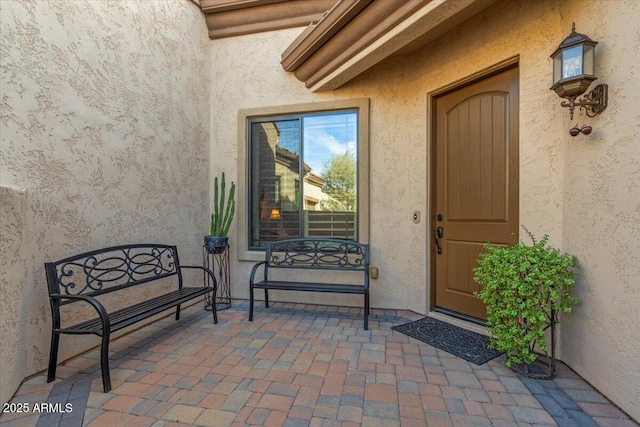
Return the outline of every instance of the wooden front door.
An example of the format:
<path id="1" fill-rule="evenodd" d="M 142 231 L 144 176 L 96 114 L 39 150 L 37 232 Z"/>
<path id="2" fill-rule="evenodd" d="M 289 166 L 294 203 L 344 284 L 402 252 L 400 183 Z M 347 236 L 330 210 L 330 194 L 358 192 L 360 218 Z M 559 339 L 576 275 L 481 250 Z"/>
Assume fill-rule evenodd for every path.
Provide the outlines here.
<path id="1" fill-rule="evenodd" d="M 435 307 L 486 320 L 486 309 L 482 301 L 472 294 L 480 288 L 473 280 L 473 268 L 477 266 L 477 259 L 486 242 L 510 245 L 512 233 L 518 235 L 518 68 L 508 70 L 435 98 L 435 142 L 433 155 L 435 176 L 435 220 L 431 228 L 432 248 L 435 254 Z"/>

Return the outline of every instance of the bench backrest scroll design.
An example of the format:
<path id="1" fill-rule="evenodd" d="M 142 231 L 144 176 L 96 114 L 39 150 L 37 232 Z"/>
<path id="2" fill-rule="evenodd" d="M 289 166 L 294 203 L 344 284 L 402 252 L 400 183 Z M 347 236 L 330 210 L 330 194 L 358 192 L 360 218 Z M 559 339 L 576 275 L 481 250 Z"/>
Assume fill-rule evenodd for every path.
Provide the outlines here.
<path id="1" fill-rule="evenodd" d="M 179 287 L 182 287 L 182 278 L 180 272 L 177 250 L 175 246 L 152 244 L 138 244 L 107 248 L 85 253 L 54 262 L 45 263 L 48 285 L 50 294 L 95 296 L 132 286 L 174 275 L 178 276 Z M 61 300 L 61 305 L 73 302 L 73 300 Z"/>
<path id="2" fill-rule="evenodd" d="M 352 241 L 326 238 L 302 238 L 286 240 L 267 242 L 266 253 L 267 264 L 264 268 L 298 268 L 303 269 L 314 268 L 328 270 L 366 271 L 369 266 L 369 245 Z"/>

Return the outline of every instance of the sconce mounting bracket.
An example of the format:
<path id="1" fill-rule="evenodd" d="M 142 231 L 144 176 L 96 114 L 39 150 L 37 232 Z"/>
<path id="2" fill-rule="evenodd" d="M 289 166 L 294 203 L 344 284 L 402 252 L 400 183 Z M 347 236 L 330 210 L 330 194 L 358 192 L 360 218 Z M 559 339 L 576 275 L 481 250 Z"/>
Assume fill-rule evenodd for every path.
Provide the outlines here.
<path id="1" fill-rule="evenodd" d="M 592 91 L 588 93 L 585 97 L 589 103 L 583 106 L 581 104 L 581 109 L 584 109 L 588 117 L 594 117 L 602 112 L 606 109 L 608 102 L 608 85 L 604 84 L 598 84 Z"/>
<path id="2" fill-rule="evenodd" d="M 562 102 L 561 107 L 568 107 L 570 110 L 570 119 L 573 120 L 573 115 L 575 107 L 580 107 L 580 109 L 585 110 L 586 115 L 589 117 L 594 117 L 604 111 L 608 104 L 608 84 L 600 84 L 578 101 L 575 101 L 575 98 L 570 98 L 569 102 Z"/>

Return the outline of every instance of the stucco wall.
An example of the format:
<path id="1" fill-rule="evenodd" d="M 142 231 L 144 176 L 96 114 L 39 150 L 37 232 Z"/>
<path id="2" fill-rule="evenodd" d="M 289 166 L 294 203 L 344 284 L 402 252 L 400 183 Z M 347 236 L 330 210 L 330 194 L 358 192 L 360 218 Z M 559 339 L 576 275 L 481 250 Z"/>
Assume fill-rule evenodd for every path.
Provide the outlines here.
<path id="1" fill-rule="evenodd" d="M 640 136 L 640 99 L 637 95 L 640 83 L 636 70 L 640 67 L 640 35 L 637 24 L 640 20 L 640 2 L 597 2 L 597 8 L 583 9 L 581 0 L 566 4 L 567 12 L 563 14 L 563 28 L 570 28 L 572 21 L 576 22 L 577 30 L 598 41 L 596 73 L 600 81 L 609 85 L 609 107 L 594 119 L 579 117 L 595 129 L 589 137 L 573 138 L 564 132 L 565 172 L 563 223 L 563 249 L 578 256 L 582 267 L 577 278 L 576 294 L 582 302 L 572 315 L 563 317 L 562 334 L 563 359 L 575 370 L 636 419 L 640 421 L 640 364 L 637 357 L 640 352 Z M 565 128 L 571 127 L 565 114 Z"/>
<path id="2" fill-rule="evenodd" d="M 25 366 L 24 360 L 25 348 L 24 336 L 25 326 L 23 319 L 25 272 L 24 266 L 25 262 L 24 239 L 26 231 L 25 217 L 26 207 L 26 192 L 22 189 L 0 186 L 0 273 L 0 328 L 0 372 L 0 402 L 7 402 L 24 378 Z"/>
<path id="3" fill-rule="evenodd" d="M 451 83 L 511 57 L 520 55 L 520 86 L 522 100 L 520 130 L 521 221 L 535 232 L 548 231 L 554 244 L 562 244 L 562 197 L 564 148 L 557 135 L 564 131 L 563 124 L 555 120 L 557 96 L 550 91 L 549 55 L 562 39 L 561 19 L 555 3 L 546 2 L 533 8 L 527 3 L 501 2 L 476 19 L 417 52 L 405 56 L 390 58 L 336 91 L 312 94 L 291 74 L 283 71 L 279 63 L 281 53 L 299 33 L 298 29 L 211 41 L 212 78 L 217 84 L 212 87 L 212 151 L 221 154 L 212 157 L 212 171 L 237 172 L 238 143 L 235 129 L 237 125 L 237 111 L 241 109 L 355 98 L 369 98 L 371 102 L 370 135 L 370 241 L 372 248 L 372 263 L 380 268 L 380 278 L 372 283 L 372 303 L 373 307 L 406 308 L 423 313 L 427 311 L 428 270 L 427 241 L 428 217 L 428 121 L 427 94 Z M 247 277 L 251 264 L 235 261 L 234 277 Z M 246 297 L 248 292 L 245 281 L 238 279 L 232 292 L 236 297 Z M 333 297 L 328 295 L 298 296 L 292 293 L 290 299 L 325 301 Z M 422 222 L 416 225 L 412 221 L 413 210 L 422 211 Z M 238 209 L 244 209 L 244 202 L 239 200 Z"/>
<path id="4" fill-rule="evenodd" d="M 200 246 L 207 227 L 209 188 L 209 41 L 202 12 L 196 4 L 187 0 L 106 2 L 102 1 L 59 1 L 0 1 L 2 77 L 0 185 L 24 187 L 28 193 L 23 220 L 24 278 L 12 273 L 7 287 L 23 288 L 24 316 L 24 376 L 46 369 L 49 350 L 50 316 L 43 262 L 102 247 L 137 242 L 177 243 L 183 264 L 201 263 Z M 63 336 L 59 362 L 98 342 L 96 338 Z M 1 348 L 12 347 L 19 336 L 3 332 Z M 128 303 L 122 296 L 106 300 L 114 306 Z M 2 259 L 12 249 L 3 247 Z M 1 364 L 12 363 L 3 355 Z M 3 402 L 6 396 L 3 377 Z"/>
<path id="5" fill-rule="evenodd" d="M 576 292 L 584 301 L 570 317 L 566 315 L 561 355 L 588 380 L 637 419 L 638 379 L 635 357 L 640 342 L 637 309 L 640 304 L 637 267 L 638 263 L 638 167 L 637 126 L 638 97 L 632 97 L 633 69 L 637 67 L 638 34 L 633 24 L 640 19 L 637 3 L 630 1 L 551 1 L 533 2 L 524 1 L 500 1 L 478 16 L 416 52 L 384 61 L 334 92 L 312 94 L 292 75 L 284 72 L 279 64 L 280 55 L 302 29 L 288 30 L 212 41 L 212 100 L 212 170 L 232 176 L 245 173 L 242 159 L 238 159 L 238 146 L 246 142 L 236 140 L 237 111 L 241 109 L 355 98 L 371 98 L 370 134 L 370 239 L 373 263 L 380 268 L 380 279 L 372 281 L 372 307 L 411 309 L 424 314 L 428 309 L 429 270 L 428 237 L 429 158 L 428 153 L 429 117 L 427 94 L 511 57 L 519 56 L 520 90 L 520 221 L 538 236 L 549 233 L 551 244 L 578 255 L 583 265 Z M 598 48 L 598 71 L 611 88 L 611 104 L 601 117 L 586 120 L 596 129 L 591 137 L 570 138 L 568 110 L 559 106 L 561 99 L 550 89 L 552 66 L 549 56 L 569 33 L 574 19 L 580 30 L 601 42 Z M 233 260 L 232 296 L 248 297 L 247 280 L 252 263 Z M 343 296 L 290 294 L 285 297 L 290 301 L 358 303 Z M 422 212 L 422 222 L 416 226 L 410 219 L 414 209 Z M 245 209 L 244 200 L 238 200 L 238 209 Z M 586 337 L 594 328 L 598 331 L 594 336 Z M 635 47 L 624 51 L 625 44 Z M 610 252 L 602 259 L 606 247 Z"/>

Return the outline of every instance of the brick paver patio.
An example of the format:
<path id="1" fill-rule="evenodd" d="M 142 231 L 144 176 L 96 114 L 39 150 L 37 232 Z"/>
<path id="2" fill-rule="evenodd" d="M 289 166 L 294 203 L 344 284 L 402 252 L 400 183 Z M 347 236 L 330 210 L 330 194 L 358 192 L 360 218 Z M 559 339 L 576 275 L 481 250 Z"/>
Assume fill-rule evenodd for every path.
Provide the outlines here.
<path id="1" fill-rule="evenodd" d="M 175 322 L 171 316 L 119 338 L 112 343 L 111 371 L 113 387 L 110 393 L 102 393 L 97 349 L 58 366 L 58 381 L 47 385 L 45 373 L 23 383 L 11 403 L 28 404 L 28 412 L 1 414 L 0 426 L 157 426 L 180 425 L 215 426 L 420 426 L 637 426 L 634 422 L 567 367 L 560 364 L 558 377 L 551 381 L 538 381 L 520 377 L 499 363 L 502 358 L 477 366 L 392 330 L 391 326 L 422 318 L 415 313 L 397 310 L 372 310 L 369 331 L 363 331 L 360 309 L 317 305 L 274 303 L 271 309 L 257 308 L 255 322 L 247 322 L 248 304 L 243 301 L 234 301 L 233 307 L 220 313 L 220 323 L 214 326 L 210 314 L 197 305 L 184 310 L 181 321 Z"/>

